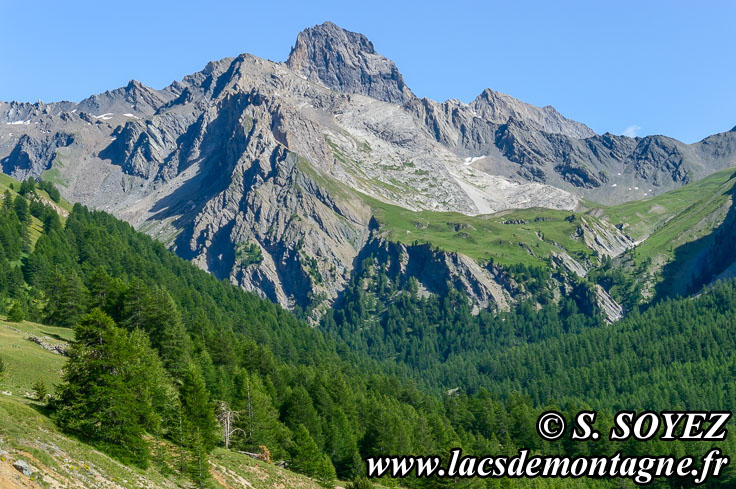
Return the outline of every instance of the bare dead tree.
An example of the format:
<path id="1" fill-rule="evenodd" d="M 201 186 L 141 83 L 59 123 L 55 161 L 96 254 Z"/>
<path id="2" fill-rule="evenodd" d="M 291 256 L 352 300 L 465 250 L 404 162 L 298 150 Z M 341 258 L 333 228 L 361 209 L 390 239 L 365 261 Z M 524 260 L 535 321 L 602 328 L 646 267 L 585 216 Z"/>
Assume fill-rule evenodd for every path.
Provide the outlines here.
<path id="1" fill-rule="evenodd" d="M 240 412 L 231 410 L 227 403 L 224 401 L 220 401 L 218 405 L 217 414 L 217 418 L 223 429 L 226 450 L 230 448 L 230 440 L 233 435 L 239 432 L 246 434 L 241 428 L 234 427 L 234 422 L 240 418 Z"/>

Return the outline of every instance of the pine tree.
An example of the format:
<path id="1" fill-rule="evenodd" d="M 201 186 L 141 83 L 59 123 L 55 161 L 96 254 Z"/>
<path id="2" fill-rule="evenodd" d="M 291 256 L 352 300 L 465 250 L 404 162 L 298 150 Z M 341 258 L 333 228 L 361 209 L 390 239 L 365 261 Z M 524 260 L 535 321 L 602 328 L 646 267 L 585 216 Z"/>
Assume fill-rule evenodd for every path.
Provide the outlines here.
<path id="1" fill-rule="evenodd" d="M 63 370 L 62 383 L 58 390 L 58 396 L 51 406 L 55 409 L 54 418 L 64 430 L 77 434 L 91 441 L 118 458 L 143 466 L 147 465 L 149 454 L 148 447 L 143 435 L 147 428 L 154 430 L 160 425 L 160 414 L 155 411 L 155 392 L 165 391 L 166 387 L 154 383 L 167 381 L 167 377 L 143 333 L 130 334 L 124 330 L 116 327 L 112 319 L 99 309 L 95 309 L 81 318 L 75 329 L 75 339 L 71 347 L 69 359 Z"/>
<path id="2" fill-rule="evenodd" d="M 28 204 L 27 200 L 23 196 L 19 195 L 14 199 L 14 211 L 20 222 L 24 224 L 28 224 L 30 220 L 30 216 Z"/>
<path id="3" fill-rule="evenodd" d="M 299 425 L 294 435 L 294 441 L 290 451 L 291 460 L 289 466 L 296 471 L 314 477 L 324 483 L 333 481 L 336 477 L 335 470 L 328 456 L 320 451 L 319 448 L 304 425 Z"/>
<path id="4" fill-rule="evenodd" d="M 7 277 L 7 287 L 9 294 L 9 296 L 18 299 L 22 298 L 24 294 L 24 286 L 23 275 L 21 270 L 19 266 L 14 266 L 9 269 Z"/>
<path id="5" fill-rule="evenodd" d="M 152 344 L 158 351 L 167 369 L 175 377 L 181 376 L 186 368 L 191 352 L 191 341 L 184 327 L 177 307 L 169 292 L 163 287 L 157 286 L 151 290 L 140 280 L 133 280 L 124 295 L 123 304 L 123 323 L 128 329 L 141 328 L 149 334 Z"/>
<path id="6" fill-rule="evenodd" d="M 20 195 L 27 195 L 35 192 L 36 184 L 35 179 L 29 177 L 21 182 L 19 192 Z"/>
<path id="7" fill-rule="evenodd" d="M 337 408 L 330 415 L 326 427 L 326 451 L 332 460 L 338 474 L 342 477 L 348 477 L 354 475 L 355 469 L 355 460 L 360 458 L 358 448 L 357 439 L 355 432 L 357 427 L 353 425 L 341 409 Z"/>
<path id="8" fill-rule="evenodd" d="M 297 386 L 282 407 L 282 417 L 285 423 L 292 431 L 296 431 L 300 425 L 304 425 L 308 430 L 311 436 L 318 444 L 318 446 L 323 444 L 323 437 L 320 419 L 309 394 L 302 386 Z"/>
<path id="9" fill-rule="evenodd" d="M 79 319 L 84 309 L 86 291 L 82 283 L 77 274 L 73 271 L 67 274 L 58 269 L 54 269 L 47 281 L 45 289 L 48 297 L 47 304 L 45 310 L 44 323 L 60 326 L 70 327 L 74 326 Z"/>
<path id="10" fill-rule="evenodd" d="M 142 352 L 131 361 L 136 371 L 145 372 L 146 379 L 138 383 L 138 397 L 149 406 L 156 415 L 140 419 L 148 433 L 158 436 L 170 434 L 174 428 L 178 403 L 178 393 L 172 381 L 161 360 L 152 347 L 149 338 L 144 331 L 137 329 L 128 334 L 130 343 L 133 351 Z"/>
<path id="11" fill-rule="evenodd" d="M 149 333 L 153 346 L 157 349 L 166 368 L 175 376 L 181 375 L 185 369 L 191 352 L 191 341 L 181 320 L 176 304 L 168 291 L 162 287 L 156 287 L 147 302 L 144 313 L 144 329 Z"/>
<path id="12" fill-rule="evenodd" d="M 111 297 L 113 290 L 113 279 L 102 266 L 97 266 L 88 279 L 88 288 L 90 293 L 89 298 L 89 308 L 99 308 L 109 314 Z"/>
<path id="13" fill-rule="evenodd" d="M 120 325 L 130 330 L 137 328 L 145 329 L 144 322 L 144 317 L 145 311 L 150 294 L 149 289 L 141 279 L 135 277 L 128 283 L 122 299 L 122 307 L 120 319 Z"/>
<path id="14" fill-rule="evenodd" d="M 202 374 L 194 364 L 190 363 L 184 371 L 180 388 L 180 396 L 183 414 L 185 422 L 190 428 L 198 430 L 205 450 L 209 452 L 215 445 L 218 431 L 214 405 L 210 400 Z"/>
<path id="15" fill-rule="evenodd" d="M 3 214 L 7 214 L 8 211 L 12 209 L 12 206 L 13 200 L 11 192 L 9 190 L 5 190 L 4 194 L 3 195 L 3 204 L 1 208 Z"/>
<path id="16" fill-rule="evenodd" d="M 259 377 L 248 373 L 243 373 L 242 380 L 237 408 L 240 414 L 235 426 L 242 430 L 242 439 L 239 443 L 248 451 L 255 451 L 261 446 L 265 446 L 270 449 L 275 456 L 282 456 L 280 448 L 286 446 L 289 436 L 288 429 L 279 420 L 278 412 L 274 406 L 272 400 Z"/>
<path id="17" fill-rule="evenodd" d="M 185 369 L 180 387 L 179 442 L 180 442 L 182 469 L 186 471 L 198 487 L 202 487 L 209 476 L 207 453 L 214 447 L 217 437 L 217 423 L 214 406 L 210 400 L 202 374 L 194 364 L 190 363 Z"/>
<path id="18" fill-rule="evenodd" d="M 205 445 L 205 437 L 198 426 L 192 426 L 189 435 L 189 455 L 187 467 L 187 471 L 191 479 L 199 489 L 203 489 L 207 480 L 210 475 L 207 454 L 208 451 Z"/>

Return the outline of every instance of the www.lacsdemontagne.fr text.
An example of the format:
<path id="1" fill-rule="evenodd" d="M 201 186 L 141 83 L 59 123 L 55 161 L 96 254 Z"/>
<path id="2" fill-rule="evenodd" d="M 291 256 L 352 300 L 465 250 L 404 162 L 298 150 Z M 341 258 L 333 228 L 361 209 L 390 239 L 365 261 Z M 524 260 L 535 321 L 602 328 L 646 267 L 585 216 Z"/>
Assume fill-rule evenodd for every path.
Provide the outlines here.
<path id="1" fill-rule="evenodd" d="M 572 457 L 531 454 L 526 448 L 511 456 L 504 455 L 483 457 L 463 456 L 460 448 L 451 449 L 449 461 L 445 466 L 440 456 L 387 456 L 366 458 L 368 478 L 388 476 L 399 478 L 410 476 L 460 479 L 465 478 L 627 478 L 638 484 L 647 484 L 658 478 L 692 478 L 693 485 L 700 485 L 711 477 L 718 477 L 731 460 L 717 447 L 712 447 L 703 457 L 660 455 L 634 456 L 617 452 L 609 456 L 582 456 Z M 656 437 L 663 441 L 707 441 L 715 443 L 724 441 L 728 433 L 726 426 L 732 415 L 731 411 L 664 411 L 659 413 L 648 411 L 637 413 L 633 411 L 619 411 L 614 417 L 614 424 L 608 438 L 613 441 L 646 441 Z M 548 441 L 558 440 L 567 433 L 573 441 L 598 440 L 602 434 L 594 428 L 598 413 L 592 411 L 582 411 L 576 414 L 572 430 L 566 430 L 568 420 L 558 411 L 546 411 L 539 416 L 536 428 L 540 437 Z"/>
<path id="2" fill-rule="evenodd" d="M 391 456 L 366 458 L 368 478 L 387 476 L 401 479 L 412 474 L 418 477 L 461 478 L 538 478 L 628 478 L 639 484 L 647 484 L 660 477 L 692 477 L 694 484 L 701 484 L 711 476 L 717 477 L 730 460 L 715 447 L 700 459 L 701 468 L 696 467 L 697 459 L 693 457 L 653 456 L 625 456 L 618 452 L 612 456 L 574 457 L 530 455 L 528 450 L 520 450 L 518 455 L 485 457 L 463 456 L 461 448 L 451 450 L 449 463 L 444 466 L 440 456 Z"/>

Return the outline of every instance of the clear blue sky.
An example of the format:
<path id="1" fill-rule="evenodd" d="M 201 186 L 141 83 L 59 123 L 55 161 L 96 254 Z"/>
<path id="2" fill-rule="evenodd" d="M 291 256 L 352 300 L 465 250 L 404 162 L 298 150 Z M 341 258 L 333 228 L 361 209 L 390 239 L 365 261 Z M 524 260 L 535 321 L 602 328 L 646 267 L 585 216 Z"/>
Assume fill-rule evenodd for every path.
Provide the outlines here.
<path id="1" fill-rule="evenodd" d="M 736 63 L 733 52 L 736 17 L 736 2 L 561 2 L 471 2 L 458 0 L 437 2 L 363 1 L 216 1 L 206 2 L 125 0 L 121 2 L 4 0 L 0 15 L 0 100 L 79 100 L 90 94 L 122 86 L 132 77 L 158 89 L 204 67 L 207 61 L 246 52 L 277 61 L 285 60 L 299 30 L 329 19 L 347 29 L 366 34 L 381 53 L 394 60 L 415 94 L 438 100 L 455 98 L 468 102 L 488 86 L 536 105 L 552 105 L 565 115 L 586 123 L 598 132 L 666 134 L 691 143 L 713 133 L 729 130 L 736 125 Z"/>

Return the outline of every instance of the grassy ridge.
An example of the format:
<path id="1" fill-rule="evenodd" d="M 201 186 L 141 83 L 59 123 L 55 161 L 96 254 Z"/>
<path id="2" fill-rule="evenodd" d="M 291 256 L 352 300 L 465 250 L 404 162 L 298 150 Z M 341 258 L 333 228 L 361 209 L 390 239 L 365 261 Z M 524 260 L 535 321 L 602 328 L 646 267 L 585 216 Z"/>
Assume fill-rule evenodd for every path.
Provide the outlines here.
<path id="1" fill-rule="evenodd" d="M 661 263 L 669 260 L 677 246 L 710 233 L 722 220 L 725 215 L 736 179 L 733 168 L 719 171 L 704 179 L 654 197 L 607 207 L 585 202 L 583 211 L 575 214 L 576 219 L 571 220 L 572 212 L 538 208 L 502 211 L 491 215 L 469 216 L 454 212 L 412 211 L 379 200 L 351 189 L 335 179 L 316 170 L 300 158 L 300 168 L 336 197 L 344 199 L 358 197 L 370 207 L 389 240 L 406 244 L 427 243 L 441 249 L 466 255 L 477 260 L 492 260 L 503 265 L 543 265 L 551 253 L 564 251 L 579 258 L 589 257 L 593 252 L 576 234 L 581 219 L 592 223 L 603 222 L 605 227 L 620 225 L 625 233 L 639 243 L 636 252 L 636 261 L 659 257 Z"/>
<path id="2" fill-rule="evenodd" d="M 554 252 L 566 251 L 570 254 L 582 257 L 590 256 L 592 252 L 576 234 L 582 217 L 571 212 L 540 208 L 506 211 L 484 216 L 467 216 L 456 212 L 412 211 L 364 196 L 382 227 L 388 234 L 388 239 L 406 244 L 418 243 L 428 243 L 447 251 L 460 253 L 478 260 L 492 259 L 499 264 L 508 265 L 518 264 L 533 265 L 543 265 L 547 257 Z M 583 218 L 595 220 L 591 215 Z"/>
<path id="3" fill-rule="evenodd" d="M 485 216 L 467 216 L 457 213 L 424 211 L 414 212 L 364 196 L 364 200 L 373 208 L 376 217 L 388 233 L 389 239 L 407 244 L 415 242 L 428 243 L 448 251 L 457 252 L 481 260 L 492 258 L 500 264 L 511 265 L 520 263 L 540 265 L 553 252 L 564 250 L 570 254 L 582 258 L 591 254 L 591 249 L 575 235 L 581 220 L 607 222 L 611 225 L 621 225 L 625 233 L 640 243 L 636 251 L 637 261 L 660 257 L 665 261 L 672 256 L 677 246 L 709 234 L 721 223 L 728 210 L 736 179 L 733 169 L 728 169 L 716 173 L 702 180 L 652 198 L 630 202 L 606 208 L 590 207 L 581 214 L 555 210 L 535 208 L 505 211 Z"/>
<path id="4" fill-rule="evenodd" d="M 736 180 L 733 168 L 716 173 L 702 180 L 652 198 L 622 204 L 604 209 L 604 215 L 612 224 L 624 224 L 624 231 L 636 240 L 643 240 L 637 249 L 637 259 L 653 258 L 659 254 L 670 255 L 675 247 L 709 233 L 718 225 L 725 215 Z"/>
<path id="5" fill-rule="evenodd" d="M 715 173 L 701 180 L 671 191 L 649 198 L 625 203 L 605 208 L 605 214 L 614 224 L 623 223 L 628 225 L 628 232 L 635 239 L 642 239 L 660 227 L 674 216 L 683 212 L 706 197 L 722 192 L 724 186 L 730 189 L 734 182 L 734 169 L 727 169 Z"/>
<path id="6" fill-rule="evenodd" d="M 369 206 L 389 240 L 405 244 L 426 243 L 446 251 L 460 253 L 477 260 L 492 260 L 503 265 L 544 265 L 551 253 L 565 251 L 580 258 L 589 256 L 593 253 L 576 234 L 582 216 L 572 212 L 541 208 L 504 211 L 490 215 L 468 216 L 457 212 L 414 211 L 384 202 L 352 189 L 341 182 L 315 169 L 304 159 L 299 157 L 299 168 L 336 198 L 346 201 L 360 201 Z M 586 215 L 584 219 L 598 221 L 593 215 Z"/>

